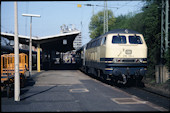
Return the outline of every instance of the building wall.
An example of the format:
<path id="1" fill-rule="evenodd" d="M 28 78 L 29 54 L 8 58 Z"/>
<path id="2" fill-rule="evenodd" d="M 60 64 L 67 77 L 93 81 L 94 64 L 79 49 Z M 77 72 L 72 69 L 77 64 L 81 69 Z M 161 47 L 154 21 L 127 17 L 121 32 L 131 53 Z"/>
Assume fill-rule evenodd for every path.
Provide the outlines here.
<path id="1" fill-rule="evenodd" d="M 75 39 L 73 42 L 73 46 L 76 50 L 79 49 L 82 45 L 82 39 L 81 32 Z"/>
<path id="2" fill-rule="evenodd" d="M 66 26 L 64 23 L 61 27 L 60 25 L 61 30 L 60 33 L 67 33 L 77 31 L 77 29 L 76 29 L 74 24 L 69 24 L 72 26 Z M 75 39 L 73 42 L 73 46 L 75 49 L 76 50 L 82 46 L 82 37 L 81 32 Z"/>

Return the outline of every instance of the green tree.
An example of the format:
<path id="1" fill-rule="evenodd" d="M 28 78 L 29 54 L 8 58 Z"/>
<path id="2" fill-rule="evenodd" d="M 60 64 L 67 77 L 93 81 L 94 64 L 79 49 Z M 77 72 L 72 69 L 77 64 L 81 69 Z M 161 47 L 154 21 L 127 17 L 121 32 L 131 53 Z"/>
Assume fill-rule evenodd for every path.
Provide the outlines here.
<path id="1" fill-rule="evenodd" d="M 92 16 L 91 21 L 89 27 L 90 32 L 90 36 L 92 39 L 99 36 L 103 34 L 103 30 L 104 16 L 104 11 L 101 11 L 97 13 L 97 14 Z M 116 20 L 114 16 L 113 17 L 113 12 L 110 10 L 108 10 L 108 30 L 111 30 L 113 25 L 114 25 Z"/>
<path id="2" fill-rule="evenodd" d="M 161 28 L 160 30 L 161 22 L 161 15 L 159 7 L 159 3 L 157 2 L 148 2 L 144 8 L 143 9 L 142 24 L 143 22 L 142 32 L 145 38 L 146 42 L 148 46 L 148 76 L 151 76 L 149 77 L 154 78 L 155 76 L 155 65 L 159 64 L 160 62 L 160 42 Z"/>
<path id="3" fill-rule="evenodd" d="M 130 21 L 133 15 L 131 14 L 133 13 L 130 13 L 126 15 L 121 15 L 116 18 L 116 20 L 115 24 L 112 24 L 111 28 L 114 29 L 130 29 Z"/>

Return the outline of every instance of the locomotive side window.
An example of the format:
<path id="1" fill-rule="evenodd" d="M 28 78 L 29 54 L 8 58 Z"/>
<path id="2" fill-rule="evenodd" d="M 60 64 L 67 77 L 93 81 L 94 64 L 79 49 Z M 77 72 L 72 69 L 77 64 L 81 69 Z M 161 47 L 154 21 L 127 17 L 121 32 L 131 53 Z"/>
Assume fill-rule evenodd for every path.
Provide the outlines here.
<path id="1" fill-rule="evenodd" d="M 125 44 L 126 42 L 126 37 L 124 36 L 113 36 L 112 41 L 112 43 L 117 44 Z"/>
<path id="2" fill-rule="evenodd" d="M 100 46 L 102 41 L 102 38 L 100 38 L 99 40 L 98 38 L 97 45 L 98 46 Z"/>
<path id="3" fill-rule="evenodd" d="M 89 49 L 91 44 L 92 43 L 88 43 L 87 46 L 86 50 L 87 49 Z"/>
<path id="4" fill-rule="evenodd" d="M 140 36 L 129 36 L 129 43 L 132 44 L 142 44 L 142 41 Z"/>
<path id="5" fill-rule="evenodd" d="M 102 38 L 101 38 L 97 40 L 97 46 L 100 46 Z"/>
<path id="6" fill-rule="evenodd" d="M 106 44 L 106 37 L 104 37 L 101 44 L 102 45 Z"/>
<path id="7" fill-rule="evenodd" d="M 96 40 L 92 42 L 92 47 L 96 47 L 97 40 L 96 42 Z"/>

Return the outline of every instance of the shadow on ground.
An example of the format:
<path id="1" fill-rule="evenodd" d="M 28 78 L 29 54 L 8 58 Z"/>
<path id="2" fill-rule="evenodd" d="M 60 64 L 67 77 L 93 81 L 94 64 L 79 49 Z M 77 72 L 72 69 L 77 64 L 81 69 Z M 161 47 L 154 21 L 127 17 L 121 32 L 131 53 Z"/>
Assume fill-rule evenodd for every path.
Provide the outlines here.
<path id="1" fill-rule="evenodd" d="M 56 64 L 51 66 L 47 67 L 49 66 L 44 66 L 42 69 L 46 71 L 51 70 L 77 70 L 78 68 L 79 67 L 75 64 Z"/>
<path id="2" fill-rule="evenodd" d="M 34 82 L 33 78 L 27 78 L 25 84 L 25 85 L 22 89 L 20 86 L 20 95 L 22 95 L 26 93 L 28 90 L 29 92 L 30 87 L 31 87 L 35 84 L 35 80 Z M 1 97 L 7 97 L 7 92 L 5 88 L 4 91 L 1 91 Z M 14 84 L 11 89 L 12 93 L 11 91 L 11 98 L 14 97 Z"/>

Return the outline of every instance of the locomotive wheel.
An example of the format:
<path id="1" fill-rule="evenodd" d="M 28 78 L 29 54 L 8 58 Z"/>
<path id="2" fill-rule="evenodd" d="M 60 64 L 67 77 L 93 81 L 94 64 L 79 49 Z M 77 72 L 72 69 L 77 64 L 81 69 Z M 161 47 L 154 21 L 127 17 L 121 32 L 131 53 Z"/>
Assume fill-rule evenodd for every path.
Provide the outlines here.
<path id="1" fill-rule="evenodd" d="M 105 80 L 104 75 L 102 71 L 100 71 L 100 78 L 103 80 Z"/>
<path id="2" fill-rule="evenodd" d="M 107 78 L 107 75 L 103 75 L 105 74 L 101 75 L 103 76 L 103 80 L 105 80 L 106 82 Z"/>
<path id="3" fill-rule="evenodd" d="M 97 77 L 100 77 L 101 75 L 101 71 L 99 70 L 97 70 Z"/>
<path id="4" fill-rule="evenodd" d="M 132 79 L 128 79 L 126 84 L 128 87 L 135 86 L 136 86 L 136 80 L 135 80 L 131 78 Z"/>
<path id="5" fill-rule="evenodd" d="M 111 83 L 114 85 L 117 85 L 118 81 L 118 77 L 113 76 L 111 79 Z"/>
<path id="6" fill-rule="evenodd" d="M 136 78 L 135 81 L 135 86 L 138 87 L 144 87 L 144 83 L 142 82 L 142 78 Z"/>
<path id="7" fill-rule="evenodd" d="M 88 69 L 89 68 L 85 67 L 85 73 L 88 74 Z"/>

